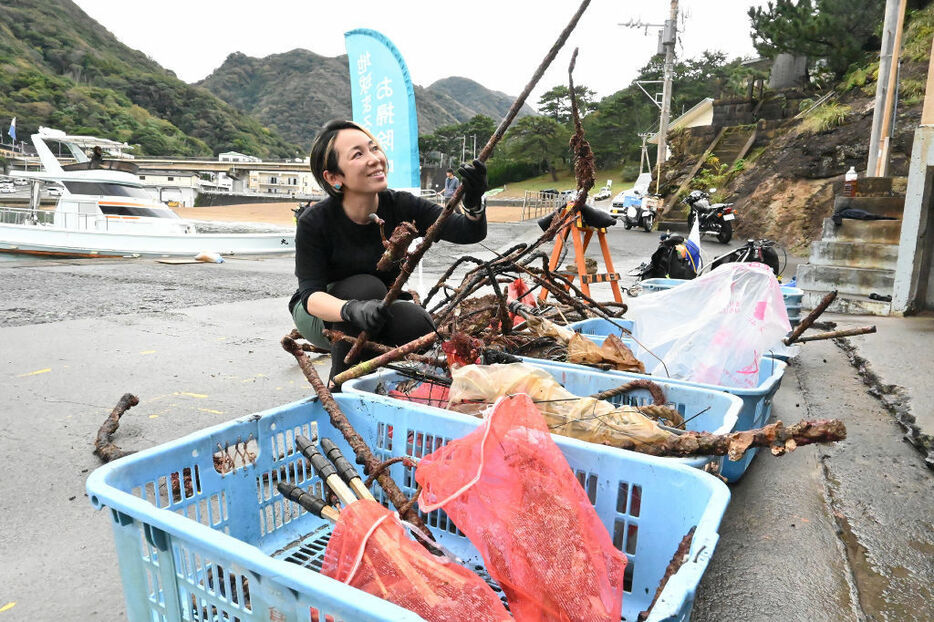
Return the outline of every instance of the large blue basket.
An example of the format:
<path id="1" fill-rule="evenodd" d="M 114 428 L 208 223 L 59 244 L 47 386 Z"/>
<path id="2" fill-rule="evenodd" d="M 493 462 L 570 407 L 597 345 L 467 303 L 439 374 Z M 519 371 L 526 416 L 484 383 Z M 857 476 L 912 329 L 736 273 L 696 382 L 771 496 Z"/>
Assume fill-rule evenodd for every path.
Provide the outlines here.
<path id="1" fill-rule="evenodd" d="M 793 327 L 800 322 L 802 311 L 803 291 L 795 287 L 782 285 L 781 289 L 789 321 Z M 688 281 L 681 279 L 659 278 L 645 279 L 639 283 L 645 293 L 652 293 L 666 290 Z"/>
<path id="2" fill-rule="evenodd" d="M 730 387 L 652 376 L 648 376 L 653 379 L 727 392 L 740 398 L 743 402 L 734 431 L 741 431 L 761 427 L 767 423 L 771 414 L 772 399 L 779 388 L 787 363 L 767 355 L 760 358 L 756 388 Z M 587 335 L 598 344 L 610 333 L 620 335 L 619 329 L 603 319 L 589 319 L 569 324 L 570 328 Z M 748 450 L 743 459 L 735 462 L 724 459 L 721 474 L 731 482 L 738 481 L 742 476 L 757 453 L 756 449 Z M 538 359 L 524 358 L 528 361 L 547 369 L 558 367 L 585 369 L 588 373 L 592 373 L 592 368 L 574 364 Z M 637 357 L 647 365 L 656 363 L 655 359 L 641 352 L 640 348 L 636 347 L 632 349 Z M 646 377 L 626 372 L 610 371 L 605 373 L 635 377 Z M 634 343 L 624 337 L 623 342 L 632 347 Z"/>
<path id="3" fill-rule="evenodd" d="M 693 431 L 702 431 L 718 434 L 726 434 L 735 427 L 742 404 L 741 400 L 724 392 L 662 381 L 653 379 L 662 389 L 670 406 L 678 410 L 687 421 L 686 428 Z M 586 396 L 623 385 L 618 376 L 578 366 L 556 368 L 544 368 L 550 373 L 569 391 L 575 395 Z M 394 398 L 376 393 L 380 388 L 384 391 L 392 391 L 401 381 L 408 381 L 407 377 L 392 371 L 383 369 L 369 375 L 349 381 L 341 386 L 344 392 L 365 394 L 376 399 L 398 401 Z M 637 406 L 653 403 L 650 393 L 644 389 L 636 389 L 624 395 L 612 397 L 608 401 L 618 405 L 625 404 Z M 707 456 L 688 458 L 666 458 L 697 468 L 703 468 L 707 463 L 721 458 Z M 446 412 L 439 399 L 438 403 L 418 404 L 407 402 L 417 408 L 427 408 L 436 411 Z"/>
<path id="4" fill-rule="evenodd" d="M 318 574 L 331 529 L 330 525 L 283 498 L 274 486 L 284 473 L 302 486 L 320 491 L 321 480 L 305 470 L 304 458 L 294 448 L 294 434 L 329 436 L 349 456 L 350 449 L 317 401 L 298 402 L 222 424 L 100 467 L 88 478 L 87 491 L 93 506 L 109 508 L 130 622 L 191 620 L 290 621 L 326 620 L 367 621 L 419 620 L 414 613 Z M 719 524 L 729 499 L 728 488 L 711 475 L 665 460 L 554 436 L 616 544 L 629 558 L 621 619 L 633 620 L 649 603 L 681 538 L 696 524 L 696 530 L 686 562 L 668 582 L 650 620 L 688 620 L 697 585 L 717 545 Z M 381 459 L 406 455 L 419 458 L 454 438 L 462 437 L 480 424 L 478 419 L 453 413 L 434 413 L 352 395 L 338 395 L 335 399 L 354 427 Z M 425 518 L 436 538 L 470 566 L 482 563 L 478 552 L 440 510 Z M 413 471 L 399 463 L 389 469 L 406 494 L 414 493 Z M 214 456 L 219 450 L 240 458 L 233 471 L 222 474 L 214 468 Z M 255 458 L 243 460 L 243 445 L 255 453 Z"/>

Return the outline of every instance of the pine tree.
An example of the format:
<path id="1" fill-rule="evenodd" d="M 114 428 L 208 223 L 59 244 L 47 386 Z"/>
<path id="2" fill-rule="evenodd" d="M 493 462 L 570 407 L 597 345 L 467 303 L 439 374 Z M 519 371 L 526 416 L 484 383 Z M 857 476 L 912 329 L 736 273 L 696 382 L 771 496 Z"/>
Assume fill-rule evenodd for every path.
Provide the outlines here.
<path id="1" fill-rule="evenodd" d="M 884 0 L 777 0 L 768 3 L 767 7 L 750 7 L 748 14 L 752 23 L 752 38 L 757 51 L 764 56 L 772 58 L 781 53 L 808 56 L 811 66 L 821 62 L 836 77 L 842 76 L 853 62 L 859 61 L 865 52 L 879 49 L 879 43 L 876 34 L 883 18 Z"/>

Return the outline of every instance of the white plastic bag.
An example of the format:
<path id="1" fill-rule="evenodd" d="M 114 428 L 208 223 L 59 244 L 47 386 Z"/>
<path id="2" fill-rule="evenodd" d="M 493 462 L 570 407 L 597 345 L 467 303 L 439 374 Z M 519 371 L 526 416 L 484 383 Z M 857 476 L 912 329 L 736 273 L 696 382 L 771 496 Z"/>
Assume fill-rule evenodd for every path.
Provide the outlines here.
<path id="1" fill-rule="evenodd" d="M 734 388 L 752 388 L 758 385 L 760 359 L 791 330 L 780 286 L 770 268 L 759 263 L 727 263 L 706 274 L 671 289 L 630 300 L 626 317 L 635 321 L 634 335 L 639 345 L 636 353 L 653 375 L 682 379 Z"/>

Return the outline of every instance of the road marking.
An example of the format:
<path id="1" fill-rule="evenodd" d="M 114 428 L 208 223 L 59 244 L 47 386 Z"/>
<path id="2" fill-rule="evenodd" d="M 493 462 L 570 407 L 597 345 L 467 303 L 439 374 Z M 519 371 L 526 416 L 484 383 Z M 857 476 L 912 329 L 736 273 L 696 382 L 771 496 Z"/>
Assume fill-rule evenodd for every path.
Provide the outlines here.
<path id="1" fill-rule="evenodd" d="M 138 354 L 145 355 L 152 354 L 156 352 L 156 350 L 144 350 L 146 351 L 142 351 Z"/>
<path id="2" fill-rule="evenodd" d="M 11 609 L 16 605 L 16 601 L 12 601 L 7 603 L 2 606 L 0 606 L 0 613 L 7 611 Z"/>
<path id="3" fill-rule="evenodd" d="M 174 394 L 176 395 L 180 395 L 197 398 L 202 399 L 208 398 L 209 396 L 205 394 L 199 394 L 187 392 L 178 392 Z"/>
<path id="4" fill-rule="evenodd" d="M 203 412 L 214 414 L 225 414 L 223 413 L 225 412 L 216 410 L 204 408 L 198 408 L 198 411 Z"/>
<path id="5" fill-rule="evenodd" d="M 46 368 L 44 369 L 36 370 L 34 371 L 21 374 L 17 377 L 25 377 L 46 373 L 51 372 L 51 368 Z"/>

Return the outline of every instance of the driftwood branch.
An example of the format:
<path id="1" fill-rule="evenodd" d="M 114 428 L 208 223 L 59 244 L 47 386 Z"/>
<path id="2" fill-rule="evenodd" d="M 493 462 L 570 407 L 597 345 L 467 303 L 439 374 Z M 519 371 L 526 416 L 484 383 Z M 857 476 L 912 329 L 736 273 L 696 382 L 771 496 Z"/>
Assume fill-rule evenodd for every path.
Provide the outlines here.
<path id="1" fill-rule="evenodd" d="M 366 375 L 373 372 L 382 366 L 400 359 L 411 353 L 431 345 L 438 337 L 437 333 L 430 333 L 417 339 L 382 354 L 372 359 L 360 363 L 342 372 L 333 378 L 334 385 L 339 387 L 346 381 Z"/>
<path id="2" fill-rule="evenodd" d="M 786 346 L 791 344 L 798 340 L 802 333 L 810 327 L 834 300 L 837 295 L 837 291 L 835 290 L 828 293 L 821 301 L 798 325 L 787 338 L 783 341 Z"/>
<path id="3" fill-rule="evenodd" d="M 858 328 L 844 329 L 800 337 L 796 341 L 797 343 L 838 338 L 866 334 L 877 333 L 876 326 L 859 327 Z"/>
<path id="4" fill-rule="evenodd" d="M 570 35 L 585 10 L 589 6 L 590 0 L 583 0 L 573 17 L 554 43 L 528 84 L 514 102 L 498 127 L 476 158 L 482 162 L 487 160 L 524 104 L 527 98 Z M 464 189 L 463 183 L 457 188 L 437 219 L 428 229 L 422 241 L 412 253 L 408 253 L 398 276 L 381 303 L 386 308 L 395 301 L 415 267 L 437 238 L 444 223 L 460 202 Z M 359 334 L 357 341 L 346 356 L 345 363 L 349 364 L 356 360 L 364 342 L 368 337 L 365 331 Z"/>
<path id="5" fill-rule="evenodd" d="M 130 393 L 125 393 L 118 402 L 99 429 L 95 440 L 93 453 L 106 463 L 133 453 L 133 451 L 126 451 L 114 444 L 112 438 L 119 426 L 121 416 L 130 408 L 140 403 L 138 397 Z"/>
<path id="6" fill-rule="evenodd" d="M 721 435 L 715 435 L 704 432 L 689 432 L 668 438 L 658 443 L 632 445 L 624 448 L 656 456 L 679 457 L 721 455 L 727 455 L 732 462 L 741 459 L 748 449 L 756 447 L 769 447 L 773 455 L 780 456 L 802 445 L 840 441 L 846 438 L 845 424 L 839 419 L 830 420 L 807 420 L 799 422 L 786 428 L 781 421 L 766 426 L 762 428 Z"/>
<path id="7" fill-rule="evenodd" d="M 329 415 L 331 424 L 339 430 L 353 450 L 358 462 L 363 464 L 365 473 L 376 472 L 381 463 L 363 439 L 352 426 L 315 370 L 311 360 L 307 357 L 294 340 L 287 336 L 281 340 L 282 347 L 295 357 L 306 378 L 315 390 L 319 400 Z M 405 519 L 427 533 L 427 529 L 418 514 L 410 504 L 405 514 L 400 511 L 406 507 L 408 499 L 388 473 L 382 472 L 376 478 L 390 501 L 400 512 Z"/>

